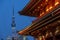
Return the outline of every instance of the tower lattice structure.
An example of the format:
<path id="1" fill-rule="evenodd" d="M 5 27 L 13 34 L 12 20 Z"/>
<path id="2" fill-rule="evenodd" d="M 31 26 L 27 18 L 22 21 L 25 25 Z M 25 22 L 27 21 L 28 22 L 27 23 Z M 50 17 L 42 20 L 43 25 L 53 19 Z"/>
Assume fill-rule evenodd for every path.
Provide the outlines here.
<path id="1" fill-rule="evenodd" d="M 17 38 L 16 27 L 15 18 L 14 13 L 14 9 L 13 7 L 13 11 L 12 22 L 11 26 L 12 28 L 12 40 L 17 40 Z"/>

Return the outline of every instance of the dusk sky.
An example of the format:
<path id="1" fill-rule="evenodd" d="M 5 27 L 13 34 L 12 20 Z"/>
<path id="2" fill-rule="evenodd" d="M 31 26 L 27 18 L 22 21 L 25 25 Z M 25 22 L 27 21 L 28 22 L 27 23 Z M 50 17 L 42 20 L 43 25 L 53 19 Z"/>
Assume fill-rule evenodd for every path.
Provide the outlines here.
<path id="1" fill-rule="evenodd" d="M 11 26 L 12 20 L 12 15 L 13 11 L 12 13 L 13 6 L 12 8 L 13 4 L 14 1 L 14 10 L 15 16 L 16 26 L 16 30 L 21 30 L 30 25 L 35 18 L 33 17 L 23 16 L 18 14 L 18 11 L 21 11 L 26 5 L 29 1 L 30 0 L 0 0 L 0 40 L 1 40 L 2 37 L 4 40 L 6 40 L 6 37 L 12 34 Z M 31 37 L 28 38 L 31 40 L 33 39 L 30 39 Z"/>

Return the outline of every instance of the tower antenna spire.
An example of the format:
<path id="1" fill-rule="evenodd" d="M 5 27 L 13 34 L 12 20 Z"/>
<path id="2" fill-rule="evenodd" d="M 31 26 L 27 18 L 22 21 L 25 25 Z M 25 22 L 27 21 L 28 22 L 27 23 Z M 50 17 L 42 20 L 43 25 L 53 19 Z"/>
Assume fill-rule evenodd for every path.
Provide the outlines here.
<path id="1" fill-rule="evenodd" d="M 12 16 L 13 14 L 12 19 L 12 27 L 15 27 L 16 23 L 15 25 L 15 18 L 14 11 L 14 7 L 13 9 L 13 13 Z"/>
<path id="2" fill-rule="evenodd" d="M 15 19 L 14 10 L 14 3 L 13 1 L 12 10 L 12 27 L 16 27 Z"/>
<path id="3" fill-rule="evenodd" d="M 13 5 L 13 17 L 14 15 L 14 3 Z"/>
<path id="4" fill-rule="evenodd" d="M 14 7 L 14 2 L 13 0 L 12 11 L 12 23 L 11 28 L 12 26 L 12 40 L 16 40 L 18 38 L 14 38 L 16 37 L 16 27 L 15 18 Z"/>
<path id="5" fill-rule="evenodd" d="M 13 15 L 14 17 L 14 0 L 13 0 L 12 5 L 13 10 L 12 8 L 13 12 L 12 11 Z"/>

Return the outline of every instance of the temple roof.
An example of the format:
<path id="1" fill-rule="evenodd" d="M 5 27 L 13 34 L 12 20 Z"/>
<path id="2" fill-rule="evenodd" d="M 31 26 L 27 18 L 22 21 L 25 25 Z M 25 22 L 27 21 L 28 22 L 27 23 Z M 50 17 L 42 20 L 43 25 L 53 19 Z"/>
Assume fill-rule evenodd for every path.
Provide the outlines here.
<path id="1" fill-rule="evenodd" d="M 36 17 L 39 16 L 35 14 L 37 13 L 33 13 L 31 12 L 33 9 L 41 0 L 30 0 L 30 2 L 24 7 L 22 11 L 19 11 L 19 14 L 22 15 L 29 16 Z"/>
<path id="2" fill-rule="evenodd" d="M 60 7 L 58 8 L 58 10 L 55 10 L 53 11 L 54 16 L 52 18 L 51 15 L 50 15 L 51 13 L 42 18 L 42 19 L 37 20 L 35 23 L 32 23 L 32 25 L 30 25 L 28 27 L 18 33 L 22 35 L 35 35 L 36 37 L 37 33 L 40 33 L 40 32 L 43 33 L 44 30 L 46 30 L 46 26 L 48 27 L 48 31 L 51 27 L 54 27 L 57 26 L 59 23 L 58 22 L 60 20 L 59 18 L 60 18 L 60 15 L 59 14 L 60 14 Z M 49 20 L 47 21 L 47 20 Z M 42 30 L 40 31 L 40 30 Z M 56 13 L 56 14 L 55 14 Z M 36 35 L 35 35 L 36 34 Z"/>
<path id="3" fill-rule="evenodd" d="M 37 1 L 37 0 L 35 1 L 35 5 L 33 1 L 30 2 L 30 5 L 28 3 L 29 7 L 27 6 L 20 12 L 21 13 L 21 15 L 33 16 L 33 17 L 38 17 L 39 15 L 40 14 L 40 17 L 34 23 L 32 23 L 32 25 L 29 25 L 30 26 L 19 32 L 19 34 L 21 34 L 21 35 L 33 35 L 33 36 L 37 36 L 38 33 L 44 34 L 43 31 L 46 31 L 47 29 L 46 29 L 46 26 L 48 26 L 48 30 L 49 30 L 49 27 L 54 27 L 57 26 L 59 24 L 57 21 L 60 20 L 59 18 L 60 18 L 60 3 L 59 3 L 60 1 L 58 3 L 57 5 L 55 5 L 57 2 L 54 4 L 54 3 L 52 3 L 54 6 L 51 6 L 51 5 L 50 6 L 48 5 L 47 4 L 49 4 L 50 1 L 49 0 L 47 4 L 43 3 L 46 2 L 45 0 L 42 1 L 40 0 Z M 36 10 L 38 12 L 40 11 L 41 13 L 39 13 L 38 14 L 33 12 L 33 13 L 29 13 L 34 10 L 33 9 L 35 9 L 36 6 L 39 4 L 40 4 L 38 7 L 38 9 L 41 9 L 38 11 Z M 45 8 L 49 6 L 49 8 L 47 8 L 48 9 L 48 11 L 45 10 Z M 34 6 L 32 6 L 32 3 L 34 4 Z M 51 2 L 54 2 L 51 0 Z M 40 8 L 39 7 L 40 6 Z M 46 12 L 44 13 L 44 12 Z M 52 24 L 54 24 L 52 25 Z M 32 2 L 32 3 L 31 3 Z M 41 3 L 41 4 L 40 3 Z M 47 5 L 47 6 L 46 5 Z M 43 11 L 44 10 L 44 11 Z M 58 19 L 58 20 L 57 20 Z M 50 26 L 51 25 L 51 26 Z"/>

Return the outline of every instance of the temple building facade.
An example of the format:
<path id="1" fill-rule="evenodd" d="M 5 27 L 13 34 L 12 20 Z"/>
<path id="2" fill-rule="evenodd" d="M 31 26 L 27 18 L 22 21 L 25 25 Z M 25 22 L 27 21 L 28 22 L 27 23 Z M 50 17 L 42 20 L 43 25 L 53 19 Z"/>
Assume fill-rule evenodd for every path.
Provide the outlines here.
<path id="1" fill-rule="evenodd" d="M 19 14 L 22 15 L 34 17 L 38 18 L 37 19 L 33 21 L 31 25 L 30 25 L 26 28 L 23 30 L 18 32 L 18 34 L 28 36 L 29 35 L 34 37 L 35 39 L 36 40 L 60 40 L 60 0 L 30 0 L 30 2 L 26 5 L 22 11 L 19 11 Z"/>

